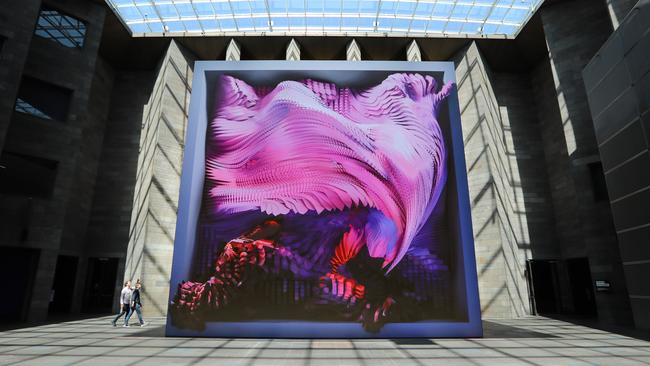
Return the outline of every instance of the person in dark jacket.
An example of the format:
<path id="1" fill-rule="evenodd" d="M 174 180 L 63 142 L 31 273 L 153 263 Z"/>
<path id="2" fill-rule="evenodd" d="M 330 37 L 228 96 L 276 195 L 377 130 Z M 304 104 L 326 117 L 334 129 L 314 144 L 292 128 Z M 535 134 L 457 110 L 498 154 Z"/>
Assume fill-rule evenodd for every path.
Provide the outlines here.
<path id="1" fill-rule="evenodd" d="M 138 279 L 137 281 L 131 297 L 131 309 L 125 320 L 127 324 L 134 311 L 136 312 L 138 317 L 141 328 L 147 324 L 143 321 L 141 309 L 142 307 L 141 298 L 141 281 Z"/>

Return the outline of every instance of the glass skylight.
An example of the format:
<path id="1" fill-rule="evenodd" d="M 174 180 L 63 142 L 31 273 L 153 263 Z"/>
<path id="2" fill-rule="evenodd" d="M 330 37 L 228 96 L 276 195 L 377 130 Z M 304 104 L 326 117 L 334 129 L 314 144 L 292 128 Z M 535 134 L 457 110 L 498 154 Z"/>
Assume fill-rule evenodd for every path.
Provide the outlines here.
<path id="1" fill-rule="evenodd" d="M 106 0 L 134 36 L 193 35 L 293 35 L 313 36 L 332 35 L 362 36 L 462 37 L 478 38 L 483 37 L 514 38 L 544 0 Z"/>

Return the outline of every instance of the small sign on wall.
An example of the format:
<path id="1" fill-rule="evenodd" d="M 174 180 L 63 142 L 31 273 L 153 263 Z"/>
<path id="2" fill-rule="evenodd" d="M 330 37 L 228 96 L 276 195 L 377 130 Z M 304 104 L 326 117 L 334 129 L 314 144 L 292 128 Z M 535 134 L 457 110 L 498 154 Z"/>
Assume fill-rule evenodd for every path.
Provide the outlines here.
<path id="1" fill-rule="evenodd" d="M 609 281 L 605 280 L 596 280 L 595 283 L 596 291 L 601 292 L 607 292 L 611 291 L 611 285 Z"/>

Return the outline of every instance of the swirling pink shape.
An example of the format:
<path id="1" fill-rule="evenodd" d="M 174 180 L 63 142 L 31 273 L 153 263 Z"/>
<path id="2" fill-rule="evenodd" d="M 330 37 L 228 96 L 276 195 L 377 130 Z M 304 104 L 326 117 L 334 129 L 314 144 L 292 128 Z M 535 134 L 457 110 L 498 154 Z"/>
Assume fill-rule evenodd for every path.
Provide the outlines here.
<path id="1" fill-rule="evenodd" d="M 210 122 L 206 163 L 206 178 L 210 183 L 208 192 L 212 209 L 221 214 L 258 210 L 274 215 L 293 213 L 303 214 L 310 210 L 319 212 L 364 206 L 375 208 L 379 213 L 370 215 L 364 228 L 365 242 L 372 257 L 384 259 L 384 267 L 394 268 L 407 252 L 414 237 L 424 224 L 439 200 L 446 180 L 446 149 L 437 117 L 442 101 L 450 94 L 454 84 L 446 84 L 438 91 L 435 79 L 429 76 L 399 73 L 390 75 L 380 85 L 359 91 L 313 80 L 280 82 L 275 88 L 256 88 L 231 76 L 223 76 L 219 79 L 215 109 L 215 118 Z"/>

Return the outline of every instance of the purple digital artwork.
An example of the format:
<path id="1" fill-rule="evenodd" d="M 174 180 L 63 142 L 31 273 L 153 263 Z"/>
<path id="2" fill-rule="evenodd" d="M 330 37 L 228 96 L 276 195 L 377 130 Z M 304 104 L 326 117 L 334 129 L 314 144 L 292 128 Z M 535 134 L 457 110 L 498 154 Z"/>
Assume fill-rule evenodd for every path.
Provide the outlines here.
<path id="1" fill-rule="evenodd" d="M 216 86 L 214 108 L 206 136 L 205 181 L 192 278 L 180 284 L 170 306 L 174 326 L 201 329 L 206 322 L 220 320 L 288 319 L 360 322 L 368 332 L 378 331 L 385 323 L 445 318 L 453 305 L 448 284 L 448 237 L 446 233 L 445 188 L 447 177 L 447 150 L 438 115 L 454 84 L 439 85 L 433 76 L 414 73 L 394 73 L 375 86 L 359 90 L 316 80 L 284 81 L 274 85 L 251 85 L 233 76 L 221 75 Z"/>

